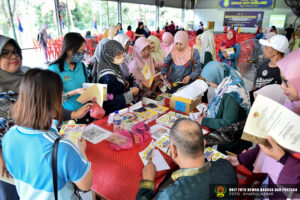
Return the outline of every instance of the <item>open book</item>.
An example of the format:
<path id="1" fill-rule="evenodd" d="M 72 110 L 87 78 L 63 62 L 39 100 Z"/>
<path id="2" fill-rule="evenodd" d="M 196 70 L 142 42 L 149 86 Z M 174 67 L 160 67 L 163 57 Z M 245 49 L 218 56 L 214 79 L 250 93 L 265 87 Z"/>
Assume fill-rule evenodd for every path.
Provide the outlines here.
<path id="1" fill-rule="evenodd" d="M 278 144 L 287 149 L 300 153 L 300 118 L 299 116 L 282 105 L 262 95 L 258 95 L 252 107 L 248 116 L 242 137 L 242 139 L 253 142 L 258 143 L 265 139 L 268 135 L 273 137 L 273 138 Z"/>
<path id="2" fill-rule="evenodd" d="M 82 124 L 63 124 L 59 133 L 59 135 L 64 137 L 65 138 L 69 139 L 71 141 L 76 145 L 77 145 L 77 139 L 81 139 L 82 136 L 84 132 L 86 125 Z"/>
<path id="3" fill-rule="evenodd" d="M 150 88 L 152 85 L 153 81 L 157 79 L 161 73 L 160 72 L 152 76 L 149 65 L 147 64 L 146 63 L 142 71 L 145 78 L 145 79 L 150 81 L 149 86 Z"/>
<path id="4" fill-rule="evenodd" d="M 92 84 L 84 83 L 83 86 L 85 88 L 87 88 L 84 93 L 80 95 L 77 99 L 77 101 L 83 104 L 84 104 L 89 101 L 92 101 L 95 96 L 98 104 L 102 107 L 103 107 L 103 101 L 106 101 L 107 99 L 107 85 L 105 84 Z"/>

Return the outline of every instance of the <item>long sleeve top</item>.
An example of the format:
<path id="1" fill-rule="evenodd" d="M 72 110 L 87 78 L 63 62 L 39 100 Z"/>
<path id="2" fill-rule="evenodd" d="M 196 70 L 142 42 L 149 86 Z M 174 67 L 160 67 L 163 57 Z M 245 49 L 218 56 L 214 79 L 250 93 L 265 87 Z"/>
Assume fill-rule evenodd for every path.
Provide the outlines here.
<path id="1" fill-rule="evenodd" d="M 165 58 L 163 67 L 161 71 L 162 75 L 166 75 L 170 72 L 168 79 L 171 82 L 181 82 L 184 78 L 185 77 L 189 75 L 191 76 L 191 80 L 195 80 L 200 74 L 201 68 L 200 57 L 199 53 L 197 49 L 194 49 L 193 52 L 193 62 L 192 59 L 190 60 L 184 65 L 179 66 L 174 63 L 171 53 Z"/>

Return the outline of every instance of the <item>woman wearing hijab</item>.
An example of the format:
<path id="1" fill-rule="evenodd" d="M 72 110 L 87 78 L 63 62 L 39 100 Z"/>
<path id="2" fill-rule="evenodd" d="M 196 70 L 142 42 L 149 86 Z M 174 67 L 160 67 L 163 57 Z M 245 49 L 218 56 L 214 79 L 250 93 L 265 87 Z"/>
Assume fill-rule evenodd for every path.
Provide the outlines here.
<path id="1" fill-rule="evenodd" d="M 292 52 L 285 57 L 281 60 L 277 62 L 277 66 L 280 68 L 283 81 L 282 86 L 284 88 L 284 92 L 289 99 L 289 100 L 285 102 L 284 106 L 291 110 L 297 114 L 300 115 L 300 59 L 299 61 L 300 53 L 300 49 L 297 50 Z"/>
<path id="2" fill-rule="evenodd" d="M 167 57 L 172 50 L 173 48 L 174 40 L 174 36 L 169 32 L 164 32 L 162 36 L 162 39 L 161 48 L 164 52 L 165 58 Z"/>
<path id="3" fill-rule="evenodd" d="M 202 45 L 200 52 L 200 63 L 201 63 L 203 67 L 209 62 L 215 60 L 216 60 L 215 46 L 214 35 L 212 31 L 206 30 L 201 36 L 201 47 Z"/>
<path id="4" fill-rule="evenodd" d="M 201 75 L 208 83 L 212 87 L 216 88 L 215 93 L 215 97 L 209 105 L 207 114 L 200 115 L 197 121 L 202 125 L 209 128 L 214 129 L 219 129 L 225 127 L 229 125 L 246 119 L 250 109 L 250 100 L 244 84 L 239 73 L 234 69 L 232 67 L 220 62 L 212 61 L 207 64 L 202 71 Z M 220 151 L 224 152 L 227 150 L 234 153 L 239 153 L 246 148 L 247 145 L 250 145 L 246 142 L 237 140 L 230 144 L 218 147 Z M 243 143 L 244 145 L 240 144 Z"/>
<path id="5" fill-rule="evenodd" d="M 236 67 L 235 60 L 235 56 L 238 51 L 240 51 L 239 48 L 240 48 L 238 43 L 236 41 L 236 32 L 234 29 L 230 29 L 227 33 L 227 37 L 226 41 L 221 44 L 219 52 L 219 57 L 221 61 L 237 69 Z"/>
<path id="6" fill-rule="evenodd" d="M 265 173 L 267 176 L 263 183 L 272 188 L 277 185 L 283 185 L 287 184 L 291 187 L 295 187 L 300 184 L 300 154 L 284 149 L 276 143 L 276 142 L 272 137 L 268 136 L 267 139 L 269 145 L 259 144 L 254 148 L 244 153 L 234 156 L 229 156 L 228 159 L 232 164 L 233 166 L 244 165 L 246 168 L 255 173 Z M 283 91 L 278 92 L 279 88 L 277 91 L 270 87 L 281 87 L 277 85 L 268 85 L 255 92 L 270 98 L 285 106 L 299 115 L 300 114 L 297 109 L 297 104 L 300 100 L 299 96 L 300 86 L 300 72 L 299 68 L 300 64 L 299 60 L 300 50 L 297 50 L 297 52 L 293 52 L 288 55 L 277 63 L 282 72 L 283 79 L 286 83 L 281 84 L 285 94 L 289 100 L 285 101 L 284 97 L 279 98 L 278 96 L 282 96 Z M 274 197 L 274 196 L 269 197 L 269 199 L 284 199 L 291 198 L 290 194 L 280 193 L 279 196 Z M 266 91 L 268 87 L 270 91 Z M 264 92 L 259 92 L 264 89 Z M 277 94 L 276 98 L 274 94 Z"/>
<path id="7" fill-rule="evenodd" d="M 196 43 L 193 47 L 193 48 L 198 50 L 199 54 L 200 54 L 202 44 L 201 46 L 202 42 L 201 44 L 201 35 L 203 34 L 199 34 L 196 38 Z"/>
<path id="8" fill-rule="evenodd" d="M 97 77 L 98 83 L 105 84 L 108 86 L 107 91 L 108 93 L 113 95 L 113 99 L 109 101 L 105 101 L 103 104 L 103 107 L 106 112 L 106 115 L 118 110 L 125 108 L 127 105 L 133 101 L 133 96 L 136 96 L 140 90 L 136 87 L 130 88 L 130 89 L 126 87 L 126 81 L 121 69 L 119 65 L 123 62 L 123 49 L 122 45 L 118 42 L 113 40 L 109 40 L 101 46 L 100 56 L 100 60 L 98 68 L 100 73 L 97 73 Z"/>
<path id="9" fill-rule="evenodd" d="M 164 52 L 160 47 L 160 43 L 159 39 L 155 36 L 151 36 L 147 38 L 150 40 L 150 48 L 151 54 L 154 60 L 156 68 L 160 71 L 163 65 L 164 59 Z"/>
<path id="10" fill-rule="evenodd" d="M 118 41 L 122 46 L 124 48 L 123 55 L 124 56 L 123 63 L 119 65 L 121 69 L 125 78 L 128 79 L 130 74 L 129 71 L 128 66 L 131 61 L 132 61 L 132 57 L 129 53 L 128 50 L 129 52 L 130 43 L 130 39 L 127 35 L 123 34 L 118 34 L 118 35 L 114 37 L 114 40 Z"/>
<path id="11" fill-rule="evenodd" d="M 19 86 L 24 73 L 21 69 L 22 63 L 22 54 L 21 49 L 15 40 L 4 36 L 0 35 L 0 91 L 1 95 L 0 102 L 0 119 L 5 120 L 4 125 L 1 121 L 0 128 L 1 128 L 0 135 L 0 140 L 4 134 L 10 127 L 8 124 L 10 118 L 8 115 L 8 111 L 11 107 L 17 95 L 19 90 Z M 0 181 L 0 199 L 8 199 L 15 200 L 19 199 L 15 186 L 5 182 Z M 1 171 L 0 176 L 6 178 L 9 176 L 9 172 L 7 171 L 5 163 L 2 154 L 2 147 L 0 144 L 0 169 Z"/>
<path id="12" fill-rule="evenodd" d="M 128 68 L 129 68 L 129 72 L 132 73 L 137 82 L 140 86 L 140 87 L 144 87 L 148 88 L 149 86 L 149 80 L 145 80 L 145 78 L 142 72 L 142 71 L 147 64 L 153 77 L 156 74 L 155 69 L 154 61 L 150 51 L 150 41 L 144 37 L 139 37 L 136 41 L 134 45 L 133 52 L 133 60 L 129 63 Z"/>
<path id="13" fill-rule="evenodd" d="M 193 48 L 189 47 L 188 40 L 188 34 L 184 31 L 178 31 L 175 36 L 174 44 L 174 48 L 164 61 L 164 65 L 161 71 L 163 77 L 169 74 L 168 81 L 173 84 L 173 88 L 169 92 L 173 93 L 177 91 L 177 89 L 187 84 L 196 79 L 200 75 L 200 71 L 201 67 L 199 54 L 198 50 Z M 170 69 L 170 74 L 168 73 Z"/>

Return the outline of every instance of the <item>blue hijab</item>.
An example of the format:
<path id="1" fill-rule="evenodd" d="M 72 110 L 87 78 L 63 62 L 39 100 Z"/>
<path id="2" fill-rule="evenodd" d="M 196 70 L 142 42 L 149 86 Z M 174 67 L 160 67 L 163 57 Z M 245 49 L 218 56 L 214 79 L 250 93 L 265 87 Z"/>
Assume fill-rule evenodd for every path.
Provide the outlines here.
<path id="1" fill-rule="evenodd" d="M 228 94 L 233 97 L 233 98 L 246 112 L 248 115 L 250 108 L 250 101 L 248 93 L 245 88 L 244 82 L 241 78 L 240 74 L 232 67 L 224 63 L 219 62 L 215 61 L 210 61 L 204 68 L 201 74 L 202 77 L 207 80 L 218 85 L 218 87 L 216 90 L 216 94 L 214 98 L 208 108 L 207 118 L 215 118 L 218 112 L 221 102 L 223 98 L 224 94 Z"/>

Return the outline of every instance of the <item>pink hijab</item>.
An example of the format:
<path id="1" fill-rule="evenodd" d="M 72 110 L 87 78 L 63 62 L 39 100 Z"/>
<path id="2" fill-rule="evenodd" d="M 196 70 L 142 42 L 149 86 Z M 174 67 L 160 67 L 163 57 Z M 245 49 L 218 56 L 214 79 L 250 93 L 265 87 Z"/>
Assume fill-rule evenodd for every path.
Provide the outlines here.
<path id="1" fill-rule="evenodd" d="M 173 47 L 174 39 L 173 35 L 169 32 L 164 32 L 163 36 L 162 37 L 162 41 L 168 42 L 169 44 L 169 46 L 165 46 L 163 42 L 161 42 L 161 49 L 164 51 L 165 55 L 166 58 L 171 51 Z"/>
<path id="2" fill-rule="evenodd" d="M 188 36 L 187 32 L 183 31 L 178 31 L 175 35 L 174 42 L 174 46 L 172 51 L 171 52 L 174 63 L 179 66 L 185 65 L 191 58 L 192 56 L 192 49 L 189 45 L 188 40 Z M 182 43 L 184 50 L 182 51 L 177 50 L 177 49 L 175 45 L 177 43 Z"/>
<path id="3" fill-rule="evenodd" d="M 277 65 L 280 69 L 289 83 L 295 88 L 298 93 L 299 98 L 300 96 L 300 58 L 299 60 L 300 54 L 300 49 L 299 49 L 290 53 L 282 59 L 281 60 L 277 62 Z M 300 115 L 300 101 L 293 101 L 288 100 L 284 105 L 291 110 L 299 115 Z"/>
<path id="4" fill-rule="evenodd" d="M 155 75 L 155 67 L 153 59 L 151 53 L 147 59 L 144 59 L 141 54 L 143 49 L 148 46 L 150 45 L 150 41 L 144 37 L 139 37 L 136 41 L 134 45 L 133 52 L 133 60 L 129 65 L 128 67 L 131 73 L 133 73 L 134 77 L 136 78 L 138 82 L 140 82 L 144 80 L 144 75 L 143 77 L 142 71 L 144 67 L 146 64 L 147 63 L 149 67 L 152 74 L 153 75 Z"/>

